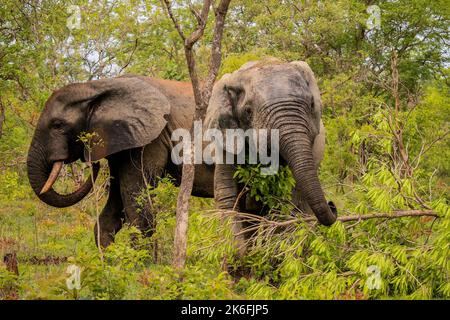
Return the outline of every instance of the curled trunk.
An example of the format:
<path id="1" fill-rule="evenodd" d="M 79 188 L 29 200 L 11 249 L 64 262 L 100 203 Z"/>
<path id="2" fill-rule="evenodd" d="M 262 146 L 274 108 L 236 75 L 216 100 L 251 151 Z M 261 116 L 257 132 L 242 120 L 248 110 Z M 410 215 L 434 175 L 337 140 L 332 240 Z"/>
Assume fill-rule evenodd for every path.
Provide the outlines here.
<path id="1" fill-rule="evenodd" d="M 285 146 L 281 151 L 283 156 L 287 159 L 295 179 L 299 185 L 302 196 L 306 201 L 314 213 L 321 224 L 329 226 L 336 221 L 337 215 L 332 210 L 334 206 L 330 207 L 326 200 L 318 178 L 317 171 L 313 160 L 311 147 L 306 138 L 295 137 L 292 139 L 286 138 Z"/>
<path id="2" fill-rule="evenodd" d="M 71 206 L 79 202 L 89 193 L 92 188 L 92 179 L 90 176 L 79 189 L 72 193 L 65 195 L 59 194 L 51 187 L 47 192 L 40 194 L 49 177 L 53 164 L 48 162 L 45 155 L 45 150 L 33 140 L 28 154 L 27 163 L 27 171 L 30 184 L 32 188 L 38 197 L 47 204 L 59 208 Z M 94 180 L 96 179 L 99 169 L 99 164 L 95 162 L 93 167 L 94 175 Z"/>
<path id="3" fill-rule="evenodd" d="M 279 129 L 280 143 L 280 154 L 287 161 L 295 179 L 300 189 L 302 196 L 306 201 L 320 223 L 327 226 L 331 225 L 336 221 L 337 217 L 335 208 L 332 203 L 328 204 L 325 198 L 317 173 L 317 169 L 313 159 L 312 148 L 312 144 L 314 133 L 308 122 L 308 115 L 299 111 L 299 106 L 283 106 L 283 112 L 278 111 L 274 113 L 269 112 L 268 127 L 275 129 Z"/>

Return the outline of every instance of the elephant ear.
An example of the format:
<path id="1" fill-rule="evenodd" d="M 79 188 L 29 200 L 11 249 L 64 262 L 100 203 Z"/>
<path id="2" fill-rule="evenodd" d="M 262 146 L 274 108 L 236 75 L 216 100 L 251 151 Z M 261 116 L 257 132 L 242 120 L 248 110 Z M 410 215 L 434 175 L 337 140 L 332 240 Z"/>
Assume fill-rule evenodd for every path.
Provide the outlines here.
<path id="1" fill-rule="evenodd" d="M 314 110 L 316 114 L 316 119 L 320 119 L 322 112 L 322 106 L 319 88 L 313 72 L 309 65 L 303 61 L 295 61 L 290 63 L 295 65 L 301 73 L 306 81 L 311 92 L 313 97 L 314 106 Z"/>
<path id="2" fill-rule="evenodd" d="M 237 128 L 238 125 L 233 113 L 233 103 L 237 102 L 232 100 L 232 93 L 230 89 L 232 83 L 239 83 L 239 75 L 255 67 L 266 64 L 275 63 L 280 63 L 280 60 L 270 57 L 259 60 L 250 61 L 244 64 L 237 70 L 232 73 L 224 74 L 221 79 L 215 83 L 205 117 L 205 123 L 207 128 L 215 128 L 220 129 Z"/>
<path id="3" fill-rule="evenodd" d="M 97 94 L 90 102 L 87 118 L 87 132 L 95 134 L 90 146 L 90 150 L 85 150 L 85 158 L 95 161 L 120 151 L 144 146 L 158 137 L 167 123 L 165 116 L 170 113 L 170 104 L 167 98 L 156 88 L 143 78 L 129 76 L 120 78 L 97 80 L 89 83 L 91 90 Z"/>
<path id="4" fill-rule="evenodd" d="M 232 109 L 232 103 L 230 99 L 229 94 L 227 91 L 227 80 L 231 78 L 231 74 L 225 74 L 214 85 L 209 103 L 207 109 L 205 117 L 205 128 L 212 129 L 227 129 L 220 126 L 225 124 L 224 119 L 228 118 L 231 120 L 233 116 Z"/>
<path id="5" fill-rule="evenodd" d="M 230 93 L 230 84 L 235 81 L 239 73 L 246 71 L 259 64 L 261 61 L 257 60 L 255 61 L 250 61 L 244 64 L 237 70 L 232 73 L 225 74 L 215 83 L 205 117 L 205 127 L 212 129 L 220 129 L 222 130 L 230 128 L 237 128 L 237 122 L 234 117 L 233 112 L 233 102 Z"/>
<path id="6" fill-rule="evenodd" d="M 217 129 L 222 131 L 223 137 L 226 137 L 225 129 L 238 129 L 238 123 L 233 113 L 233 107 L 232 94 L 228 85 L 229 85 L 232 74 L 225 74 L 214 86 L 205 116 L 205 120 L 204 124 L 206 129 Z M 228 148 L 223 145 L 222 141 L 216 141 L 220 149 L 225 150 L 230 153 L 236 153 L 236 151 Z"/>

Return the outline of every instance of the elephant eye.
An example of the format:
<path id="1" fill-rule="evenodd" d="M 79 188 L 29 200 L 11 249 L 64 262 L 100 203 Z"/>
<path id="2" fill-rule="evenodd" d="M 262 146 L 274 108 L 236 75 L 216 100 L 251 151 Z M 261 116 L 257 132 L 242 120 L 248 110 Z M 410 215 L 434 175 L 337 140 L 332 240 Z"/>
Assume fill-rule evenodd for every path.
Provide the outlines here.
<path id="1" fill-rule="evenodd" d="M 238 100 L 239 94 L 238 90 L 234 88 L 228 87 L 226 87 L 226 90 L 229 97 L 232 102 L 233 105 L 236 106 Z"/>
<path id="2" fill-rule="evenodd" d="M 57 119 L 52 122 L 51 127 L 54 129 L 61 130 L 64 126 L 64 122 L 61 120 Z"/>

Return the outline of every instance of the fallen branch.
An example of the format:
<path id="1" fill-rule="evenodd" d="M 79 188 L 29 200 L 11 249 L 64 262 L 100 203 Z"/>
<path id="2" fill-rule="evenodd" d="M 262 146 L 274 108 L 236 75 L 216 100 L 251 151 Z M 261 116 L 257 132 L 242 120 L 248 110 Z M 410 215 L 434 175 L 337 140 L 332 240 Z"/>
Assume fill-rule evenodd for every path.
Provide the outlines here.
<path id="1" fill-rule="evenodd" d="M 49 256 L 41 257 L 34 256 L 33 256 L 26 258 L 20 260 L 24 263 L 25 263 L 33 265 L 57 265 L 65 263 L 68 261 L 68 257 Z"/>
<path id="2" fill-rule="evenodd" d="M 361 215 L 356 215 L 342 216 L 337 218 L 337 220 L 342 222 L 355 221 L 372 219 L 377 218 L 381 218 L 390 219 L 406 217 L 412 217 L 429 216 L 439 218 L 438 214 L 431 210 L 406 210 L 404 211 L 395 211 L 392 213 L 376 213 Z M 309 222 L 310 221 L 314 221 L 316 220 L 315 216 L 301 219 L 301 220 Z"/>
<path id="3" fill-rule="evenodd" d="M 400 210 L 389 213 L 373 213 L 361 215 L 356 215 L 338 216 L 337 221 L 345 222 L 366 220 L 373 219 L 393 219 L 407 217 L 417 217 L 426 216 L 439 218 L 439 215 L 435 212 L 431 210 Z M 287 220 L 281 221 L 270 220 L 265 217 L 252 214 L 233 211 L 221 211 L 221 214 L 230 215 L 238 218 L 242 221 L 244 221 L 269 225 L 276 227 L 286 227 L 303 222 L 315 222 L 317 221 L 316 217 L 312 216 L 291 217 Z M 241 231 L 243 233 L 254 231 L 260 227 L 257 225 L 252 225 L 252 226 Z"/>
<path id="4" fill-rule="evenodd" d="M 231 214 L 236 218 L 242 222 L 246 221 L 250 223 L 247 227 L 242 228 L 242 229 L 234 235 L 239 236 L 249 233 L 256 232 L 257 230 L 261 230 L 267 238 L 279 228 L 286 228 L 286 229 L 294 227 L 296 224 L 304 222 L 312 222 L 316 223 L 317 221 L 316 217 L 311 216 L 307 217 L 290 217 L 289 219 L 282 221 L 270 220 L 264 217 L 252 214 L 244 213 L 233 211 L 228 211 L 227 214 Z M 437 214 L 431 210 L 407 210 L 403 211 L 396 211 L 392 213 L 376 213 L 361 215 L 351 215 L 338 217 L 337 221 L 345 222 L 358 221 L 350 226 L 351 227 L 355 226 L 364 220 L 375 219 L 391 219 L 407 217 L 415 217 L 428 216 L 436 218 L 440 218 Z"/>

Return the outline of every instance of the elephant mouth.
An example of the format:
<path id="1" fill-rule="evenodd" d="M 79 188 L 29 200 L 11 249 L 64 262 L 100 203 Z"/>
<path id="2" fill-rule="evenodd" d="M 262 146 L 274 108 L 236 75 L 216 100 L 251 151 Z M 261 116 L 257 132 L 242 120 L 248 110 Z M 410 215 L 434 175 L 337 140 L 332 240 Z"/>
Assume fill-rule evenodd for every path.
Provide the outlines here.
<path id="1" fill-rule="evenodd" d="M 27 173 L 30 184 L 34 192 L 39 198 L 43 202 L 54 207 L 61 208 L 72 206 L 80 201 L 91 191 L 94 182 L 98 174 L 100 167 L 99 163 L 93 163 L 92 168 L 92 175 L 85 180 L 83 184 L 72 193 L 62 194 L 58 193 L 54 188 L 54 186 L 61 174 L 64 164 L 68 164 L 80 159 L 80 152 L 73 152 L 68 155 L 62 154 L 49 157 L 48 146 L 36 139 L 36 132 L 29 149 L 27 160 Z M 64 153 L 63 147 L 62 150 L 53 150 L 62 153 Z"/>
<path id="2" fill-rule="evenodd" d="M 39 193 L 40 196 L 48 192 L 53 190 L 53 187 L 59 176 L 64 165 L 64 164 L 68 164 L 73 163 L 78 159 L 68 159 L 62 160 L 53 161 L 50 172 L 46 181 Z M 92 178 L 93 177 L 89 176 L 80 188 L 73 193 L 79 192 L 79 190 L 84 188 L 85 185 L 92 183 Z M 94 180 L 95 180 L 99 169 L 99 165 L 94 162 L 93 167 Z M 82 159 L 80 158 L 81 162 L 86 162 Z"/>
<path id="3" fill-rule="evenodd" d="M 62 158 L 58 158 L 49 160 L 51 169 L 47 179 L 45 183 L 41 189 L 39 193 L 39 195 L 41 195 L 49 191 L 53 186 L 59 176 L 60 173 L 65 163 L 66 164 L 70 164 L 75 162 L 80 159 L 83 163 L 84 157 L 82 160 L 82 154 L 80 157 L 74 156 L 70 156 Z"/>

